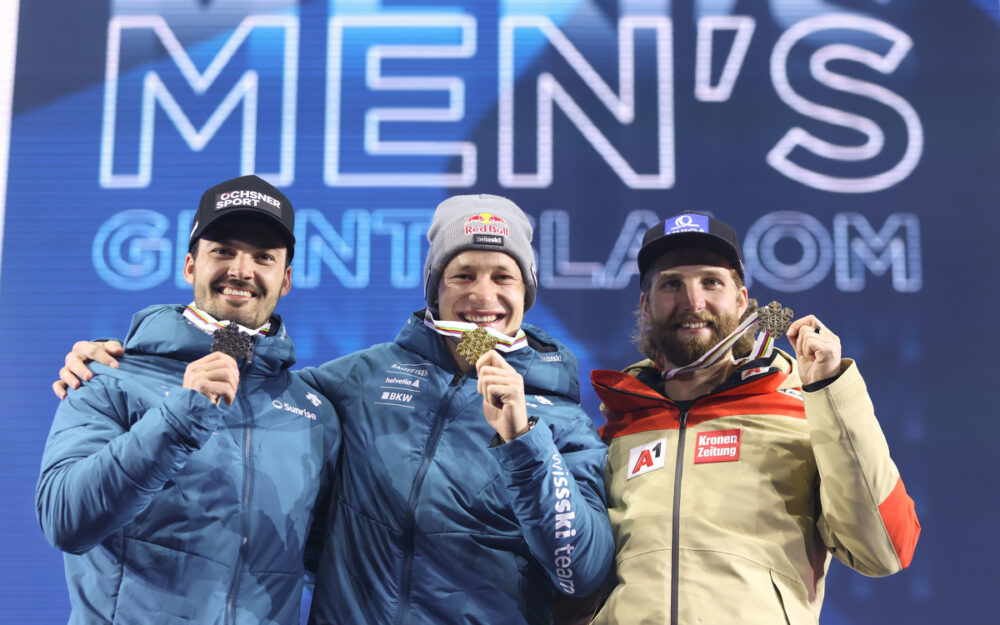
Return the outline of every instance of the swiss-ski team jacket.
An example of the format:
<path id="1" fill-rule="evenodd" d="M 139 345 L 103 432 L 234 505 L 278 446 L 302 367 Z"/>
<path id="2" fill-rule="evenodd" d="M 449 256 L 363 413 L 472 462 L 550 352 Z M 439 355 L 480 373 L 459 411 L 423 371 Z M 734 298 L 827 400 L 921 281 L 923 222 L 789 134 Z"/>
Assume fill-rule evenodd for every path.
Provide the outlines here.
<path id="1" fill-rule="evenodd" d="M 591 379 L 609 417 L 601 433 L 610 446 L 607 470 L 608 507 L 616 542 L 617 584 L 592 623 L 601 625 L 647 623 L 682 625 L 697 623 L 799 624 L 818 623 L 830 555 L 867 576 L 885 576 L 909 565 L 921 529 L 875 415 L 864 383 L 855 364 L 845 358 L 838 378 L 816 392 L 803 392 L 789 356 L 778 351 L 771 362 L 750 362 L 712 393 L 688 402 L 673 402 L 657 392 L 660 374 L 647 360 L 622 372 L 594 371 Z"/>
<path id="2" fill-rule="evenodd" d="M 324 554 L 317 576 L 311 615 L 313 624 L 361 625 L 478 623 L 502 625 L 550 623 L 554 593 L 586 594 L 595 590 L 608 572 L 614 549 L 603 496 L 606 449 L 588 415 L 580 408 L 576 358 L 566 348 L 536 328 L 524 325 L 530 345 L 503 356 L 523 376 L 529 417 L 538 418 L 534 428 L 511 442 L 490 448 L 495 432 L 485 420 L 475 370 L 461 374 L 442 337 L 425 326 L 422 312 L 412 315 L 393 343 L 381 344 L 298 373 L 333 402 L 343 422 L 343 451 Z"/>
<path id="3" fill-rule="evenodd" d="M 213 337 L 182 318 L 183 306 L 155 306 L 135 314 L 118 370 L 94 364 L 95 377 L 60 403 L 45 448 L 36 495 L 37 514 L 48 541 L 66 553 L 64 560 L 72 607 L 70 624 L 297 624 L 304 573 L 303 558 L 314 513 L 327 508 L 316 496 L 326 492 L 339 447 L 339 426 L 330 403 L 287 371 L 294 360 L 294 347 L 277 318 L 272 320 L 272 336 L 257 336 L 252 356 L 240 362 L 240 381 L 234 404 L 216 406 L 201 393 L 181 387 L 186 364 L 210 353 Z"/>

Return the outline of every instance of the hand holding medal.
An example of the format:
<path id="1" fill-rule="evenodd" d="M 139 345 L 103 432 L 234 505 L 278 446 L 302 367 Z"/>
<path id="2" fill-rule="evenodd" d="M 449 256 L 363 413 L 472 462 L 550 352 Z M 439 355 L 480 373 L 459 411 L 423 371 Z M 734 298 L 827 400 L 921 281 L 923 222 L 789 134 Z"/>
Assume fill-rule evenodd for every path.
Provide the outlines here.
<path id="1" fill-rule="evenodd" d="M 249 358 L 252 351 L 252 340 L 249 335 L 239 330 L 234 322 L 220 328 L 213 333 L 214 342 L 209 355 L 189 363 L 185 370 L 182 387 L 200 392 L 218 406 L 223 400 L 228 405 L 233 405 L 239 382 L 239 372 L 236 360 Z"/>
<path id="2" fill-rule="evenodd" d="M 486 419 L 504 441 L 512 440 L 529 429 L 523 386 L 523 379 L 504 359 L 498 352 L 494 351 L 498 341 L 481 326 L 463 331 L 457 349 L 458 353 L 472 366 L 476 367 L 478 379 L 477 390 L 483 397 L 483 411 Z M 490 357 L 482 357 L 491 352 Z"/>
<path id="3" fill-rule="evenodd" d="M 839 337 L 828 330 L 824 330 L 818 319 L 813 315 L 809 315 L 793 322 L 793 310 L 782 307 L 777 301 L 773 301 L 757 311 L 758 319 L 758 328 L 763 335 L 772 337 L 784 333 L 792 345 L 797 359 L 799 376 L 804 385 L 821 381 L 837 375 L 840 367 L 841 349 Z"/>
<path id="4" fill-rule="evenodd" d="M 504 358 L 500 353 L 494 350 L 488 351 L 475 362 L 478 376 L 477 390 L 483 397 L 483 415 L 504 442 L 513 440 L 530 429 L 525 398 L 523 378 Z"/>
<path id="5" fill-rule="evenodd" d="M 504 335 L 491 328 L 484 328 L 471 323 L 452 320 L 435 320 L 429 308 L 425 313 L 424 324 L 442 336 L 459 342 L 454 351 L 471 366 L 476 368 L 478 380 L 477 390 L 483 397 L 483 411 L 486 419 L 504 441 L 512 440 L 529 429 L 524 392 L 523 379 L 501 354 L 515 351 L 527 346 L 527 338 L 523 330 L 519 329 L 514 337 Z"/>
<path id="6" fill-rule="evenodd" d="M 799 375 L 804 385 L 826 380 L 839 374 L 842 354 L 840 338 L 822 324 L 814 315 L 808 315 L 793 322 L 787 330 L 787 336 L 795 351 Z"/>

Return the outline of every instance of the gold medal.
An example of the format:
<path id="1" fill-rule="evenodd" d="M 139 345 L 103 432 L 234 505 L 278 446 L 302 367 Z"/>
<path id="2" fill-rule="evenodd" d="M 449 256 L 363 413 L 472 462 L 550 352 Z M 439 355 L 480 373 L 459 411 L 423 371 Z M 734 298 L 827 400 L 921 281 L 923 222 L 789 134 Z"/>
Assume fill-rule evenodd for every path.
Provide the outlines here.
<path id="1" fill-rule="evenodd" d="M 792 309 L 782 307 L 777 301 L 773 301 L 765 307 L 758 309 L 759 322 L 759 329 L 767 332 L 773 336 L 779 334 L 784 334 L 787 330 L 792 321 L 794 313 Z"/>
<path id="2" fill-rule="evenodd" d="M 470 365 L 475 366 L 475 364 L 482 355 L 494 348 L 497 344 L 497 339 L 492 336 L 482 327 L 478 327 L 474 329 L 462 332 L 461 339 L 458 344 L 457 349 L 458 353 L 463 356 Z"/>

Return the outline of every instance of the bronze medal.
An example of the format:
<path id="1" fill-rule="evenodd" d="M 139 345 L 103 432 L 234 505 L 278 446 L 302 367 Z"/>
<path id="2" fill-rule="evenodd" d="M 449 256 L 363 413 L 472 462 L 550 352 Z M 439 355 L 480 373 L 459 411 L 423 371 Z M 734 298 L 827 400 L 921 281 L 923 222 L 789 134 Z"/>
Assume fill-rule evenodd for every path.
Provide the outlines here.
<path id="1" fill-rule="evenodd" d="M 759 329 L 767 332 L 773 336 L 779 334 L 784 334 L 787 330 L 793 319 L 794 313 L 792 309 L 783 307 L 778 301 L 773 301 L 765 307 L 758 309 L 759 322 Z"/>

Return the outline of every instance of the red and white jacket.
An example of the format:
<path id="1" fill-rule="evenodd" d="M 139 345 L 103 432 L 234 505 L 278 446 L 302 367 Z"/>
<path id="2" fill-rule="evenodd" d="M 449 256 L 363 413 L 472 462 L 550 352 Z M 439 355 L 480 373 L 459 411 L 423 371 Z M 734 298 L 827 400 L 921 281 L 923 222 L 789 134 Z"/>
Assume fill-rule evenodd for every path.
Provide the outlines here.
<path id="1" fill-rule="evenodd" d="M 712 393 L 687 402 L 674 402 L 661 394 L 660 372 L 647 360 L 622 371 L 594 371 L 591 379 L 609 417 L 601 435 L 609 445 L 606 481 L 609 513 L 616 544 L 617 583 L 594 619 L 595 624 L 818 623 L 824 592 L 824 582 L 831 555 L 867 576 L 886 576 L 909 566 L 920 529 L 912 499 L 907 495 L 855 363 L 844 359 L 839 377 L 816 392 L 804 392 L 790 356 L 777 350 L 770 364 L 757 361 L 738 370 Z"/>

